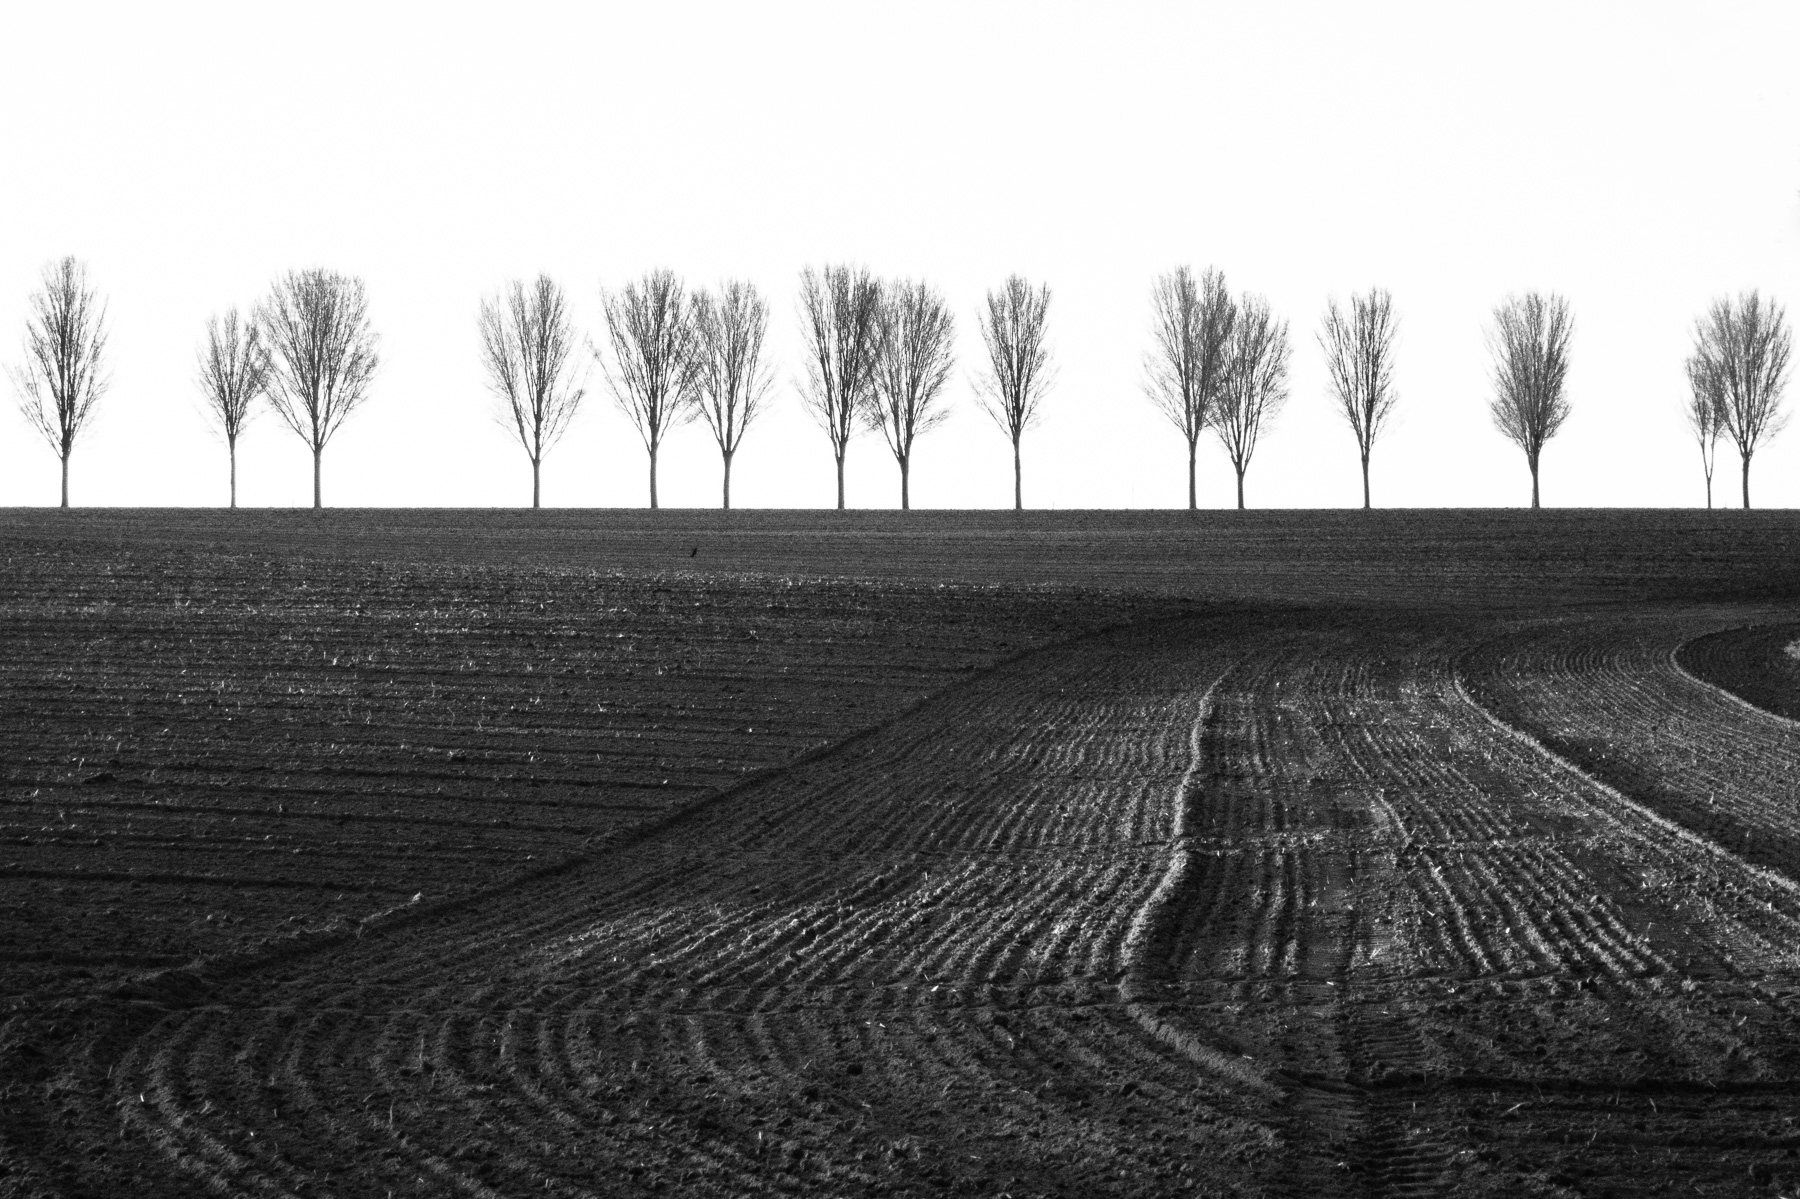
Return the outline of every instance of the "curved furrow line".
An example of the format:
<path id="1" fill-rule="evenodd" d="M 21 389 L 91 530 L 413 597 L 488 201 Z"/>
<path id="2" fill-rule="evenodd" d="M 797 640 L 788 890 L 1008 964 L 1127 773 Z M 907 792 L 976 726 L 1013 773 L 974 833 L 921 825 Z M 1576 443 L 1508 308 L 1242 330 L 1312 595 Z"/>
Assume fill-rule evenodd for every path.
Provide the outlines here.
<path id="1" fill-rule="evenodd" d="M 291 1175 L 285 1180 L 270 1177 L 261 1164 L 233 1147 L 233 1143 L 249 1140 L 242 1125 L 226 1117 L 224 1109 L 218 1109 L 219 1119 L 214 1120 L 215 1106 L 203 1096 L 197 1099 L 189 1092 L 192 1045 L 206 1033 L 206 1015 L 166 1017 L 159 1042 L 146 1061 L 138 1045 L 117 1066 L 122 1081 L 137 1090 L 118 1099 L 121 1127 L 141 1137 L 201 1189 L 220 1193 L 247 1194 L 299 1199 L 293 1184 L 303 1181 Z"/>
<path id="2" fill-rule="evenodd" d="M 291 1015 L 262 1015 L 256 1057 L 283 1087 L 280 1111 L 240 1093 L 231 1103 L 324 1159 L 354 1160 L 365 1190 L 426 1184 L 463 1193 L 590 1194 L 595 1161 L 635 1160 L 648 1174 L 607 1180 L 606 1189 L 634 1192 L 688 1170 L 684 1187 L 758 1193 L 772 1177 L 855 1188 L 938 1173 L 973 1178 L 976 1160 L 1011 1141 L 1020 1174 L 1047 1177 L 1018 1126 L 1051 1124 L 1082 1162 L 1110 1155 L 1136 1118 L 1052 1115 L 1028 1093 L 1050 1070 L 1074 1079 L 1083 1103 L 1114 1109 L 1195 1090 L 1195 1046 L 1124 1012 L 1065 1009 L 1069 997 L 1105 996 L 1129 963 L 1135 916 L 1153 892 L 1169 845 L 1196 707 L 1195 688 L 1222 670 L 1221 652 L 1200 639 L 1125 635 L 1007 669 L 855 746 L 681 821 L 644 844 L 497 898 L 482 908 L 396 927 L 316 961 L 286 991 Z M 1029 1012 L 1066 1057 L 1037 1063 L 991 1011 L 1047 986 L 1066 989 Z M 197 1136 L 230 1123 L 170 1089 L 163 1124 L 181 1121 L 182 1146 L 232 1164 Z M 1238 1102 L 1241 1137 L 1260 1099 L 1239 1097 L 1230 1071 L 1201 1088 Z M 947 1092 L 965 1096 L 980 1115 L 972 1124 L 939 1113 Z M 748 1137 L 749 1106 L 792 1123 Z M 820 1061 L 854 1054 L 861 1069 L 818 1078 Z M 980 743 L 964 734 L 982 716 L 1009 734 Z M 1097 1194 L 1128 1184 L 1090 1170 L 1080 1181 Z M 1118 1090 L 1121 1065 L 1145 1079 L 1129 1094 Z M 1045 708 L 1033 706 L 1034 687 L 1060 696 Z M 219 1040 L 242 1022 L 219 1017 Z M 251 997 L 255 979 L 231 987 Z"/>
<path id="3" fill-rule="evenodd" d="M 1800 880 L 1800 725 L 1755 708 L 1686 672 L 1676 658 L 1681 645 L 1697 637 L 1743 620 L 1702 611 L 1659 617 L 1600 617 L 1553 626 L 1525 625 L 1504 641 L 1484 644 L 1461 659 L 1460 672 L 1474 698 L 1504 721 L 1527 732 L 1545 746 L 1659 813 L 1749 860 Z"/>

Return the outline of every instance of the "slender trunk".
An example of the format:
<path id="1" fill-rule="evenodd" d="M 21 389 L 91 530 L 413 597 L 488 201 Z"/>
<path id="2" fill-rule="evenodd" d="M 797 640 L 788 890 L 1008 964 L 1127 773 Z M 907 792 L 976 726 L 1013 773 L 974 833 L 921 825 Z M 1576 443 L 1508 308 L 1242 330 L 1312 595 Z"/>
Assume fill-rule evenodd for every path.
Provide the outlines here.
<path id="1" fill-rule="evenodd" d="M 898 459 L 901 479 L 901 505 L 903 510 L 910 509 L 909 484 L 910 456 L 903 456 Z"/>
<path id="2" fill-rule="evenodd" d="M 657 448 L 653 445 L 649 451 L 649 489 L 650 509 L 658 509 L 657 478 Z"/>
<path id="3" fill-rule="evenodd" d="M 1191 511 L 1197 509 L 1196 470 L 1197 436 L 1188 439 L 1189 450 L 1188 467 L 1188 506 Z"/>
<path id="4" fill-rule="evenodd" d="M 845 508 L 845 485 L 844 481 L 845 459 L 845 450 L 841 448 L 837 451 L 836 458 L 837 486 L 837 507 L 840 511 Z"/>
<path id="5" fill-rule="evenodd" d="M 1236 469 L 1237 489 L 1237 508 L 1242 511 L 1245 507 L 1244 490 L 1244 484 L 1245 468 L 1240 466 Z"/>
<path id="6" fill-rule="evenodd" d="M 1371 500 L 1369 474 L 1369 455 L 1365 452 L 1362 456 L 1363 500 L 1364 510 L 1371 509 Z"/>
<path id="7" fill-rule="evenodd" d="M 230 437 L 228 441 L 228 453 L 230 465 L 230 509 L 237 509 L 236 486 L 235 437 Z"/>
<path id="8" fill-rule="evenodd" d="M 1014 452 L 1015 487 L 1015 510 L 1022 510 L 1022 472 L 1019 440 L 1015 437 L 1013 446 Z"/>
<path id="9" fill-rule="evenodd" d="M 314 487 L 313 508 L 317 510 L 322 508 L 321 471 L 322 446 L 314 446 Z"/>
<path id="10" fill-rule="evenodd" d="M 69 450 L 65 449 L 61 457 L 61 507 L 65 509 L 69 508 Z"/>
<path id="11" fill-rule="evenodd" d="M 1743 508 L 1747 510 L 1751 507 L 1748 483 L 1750 470 L 1751 457 L 1750 453 L 1744 453 L 1742 457 L 1742 494 Z"/>
<path id="12" fill-rule="evenodd" d="M 1531 506 L 1534 510 L 1540 507 L 1539 480 L 1539 464 L 1536 455 L 1531 455 L 1528 460 L 1532 479 L 1532 491 Z"/>
<path id="13" fill-rule="evenodd" d="M 532 507 L 537 510 L 540 506 L 540 459 L 533 457 L 532 462 L 533 488 L 532 493 Z"/>
<path id="14" fill-rule="evenodd" d="M 1710 472 L 1705 476 L 1706 494 L 1706 505 L 1708 510 L 1713 509 L 1712 478 Z"/>

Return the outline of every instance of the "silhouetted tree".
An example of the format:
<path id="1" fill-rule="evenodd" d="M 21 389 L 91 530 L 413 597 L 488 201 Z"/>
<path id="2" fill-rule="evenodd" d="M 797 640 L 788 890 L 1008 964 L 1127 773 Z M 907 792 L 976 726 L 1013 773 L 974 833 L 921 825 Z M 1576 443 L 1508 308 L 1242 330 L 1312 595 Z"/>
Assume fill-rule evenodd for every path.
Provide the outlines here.
<path id="1" fill-rule="evenodd" d="M 801 278 L 801 312 L 807 351 L 807 384 L 801 395 L 805 405 L 825 431 L 833 449 L 837 473 L 837 508 L 845 508 L 844 470 L 847 446 L 873 380 L 881 335 L 880 287 L 865 268 L 827 265 L 820 274 L 807 267 Z"/>
<path id="2" fill-rule="evenodd" d="M 1539 507 L 1539 460 L 1544 445 L 1559 430 L 1571 411 L 1565 393 L 1573 320 L 1565 298 L 1533 292 L 1509 298 L 1496 308 L 1488 339 L 1493 358 L 1494 395 L 1490 407 L 1495 426 L 1525 452 L 1532 478 L 1532 508 Z"/>
<path id="3" fill-rule="evenodd" d="M 633 422 L 648 452 L 650 508 L 658 508 L 657 463 L 660 446 L 667 433 L 695 415 L 688 386 L 694 339 L 683 285 L 670 270 L 655 270 L 616 293 L 602 292 L 602 302 L 611 351 L 611 361 L 596 348 L 617 407 Z"/>
<path id="4" fill-rule="evenodd" d="M 1700 450 L 1705 484 L 1707 508 L 1713 508 L 1713 480 L 1718 442 L 1723 431 L 1719 381 L 1702 356 L 1696 354 L 1687 359 L 1686 368 L 1690 391 L 1684 414 Z"/>
<path id="5" fill-rule="evenodd" d="M 323 450 L 345 419 L 366 400 L 370 383 L 379 364 L 378 341 L 369 317 L 366 290 L 361 279 L 318 268 L 290 272 L 278 280 L 257 315 L 271 360 L 269 399 L 278 416 L 309 445 L 314 461 L 313 508 L 322 508 L 321 463 Z"/>
<path id="6" fill-rule="evenodd" d="M 1152 288 L 1154 348 L 1147 357 L 1148 382 L 1146 388 L 1150 398 L 1181 432 L 1188 448 L 1189 509 L 1197 508 L 1196 469 L 1197 443 L 1210 418 L 1224 380 L 1231 331 L 1236 309 L 1222 273 L 1209 268 L 1197 281 L 1187 266 L 1158 278 Z"/>
<path id="7" fill-rule="evenodd" d="M 1229 343 L 1227 367 L 1211 424 L 1234 467 L 1237 483 L 1237 508 L 1244 509 L 1244 478 L 1263 430 L 1285 403 L 1291 351 L 1287 322 L 1274 319 L 1266 299 L 1248 294 L 1238 305 Z"/>
<path id="8" fill-rule="evenodd" d="M 530 284 L 515 280 L 498 295 L 483 300 L 478 314 L 482 359 L 491 389 L 499 403 L 498 419 L 517 434 L 532 466 L 532 508 L 541 507 L 540 477 L 542 460 L 576 415 L 586 390 L 571 377 L 576 340 L 563 289 L 542 273 Z"/>
<path id="9" fill-rule="evenodd" d="M 40 289 L 29 296 L 23 364 L 9 369 L 22 414 L 56 452 L 61 462 L 61 508 L 69 507 L 69 460 L 77 439 L 111 381 L 105 372 L 107 339 L 106 308 L 89 285 L 86 266 L 72 257 L 65 257 L 44 266 Z"/>
<path id="10" fill-rule="evenodd" d="M 942 296 L 924 282 L 902 281 L 884 287 L 880 309 L 880 340 L 872 387 L 868 391 L 864 412 L 868 424 L 879 430 L 895 457 L 900 471 L 902 509 L 910 509 L 909 476 L 915 438 L 942 422 L 949 415 L 941 399 L 954 364 L 954 320 Z"/>
<path id="11" fill-rule="evenodd" d="M 1748 481 L 1752 456 L 1758 447 L 1783 429 L 1788 417 L 1779 408 L 1790 362 L 1792 343 L 1783 307 L 1753 290 L 1734 301 L 1729 298 L 1717 300 L 1696 324 L 1694 359 L 1714 394 L 1720 428 L 1731 438 L 1741 455 L 1743 507 L 1750 508 Z"/>
<path id="12" fill-rule="evenodd" d="M 1363 481 L 1363 507 L 1371 507 L 1369 468 L 1372 446 L 1386 426 L 1398 397 L 1393 384 L 1394 347 L 1397 328 L 1390 292 L 1377 288 L 1364 295 L 1352 295 L 1348 315 L 1341 310 L 1335 298 L 1331 299 L 1318 340 L 1326 356 L 1332 392 L 1358 443 Z"/>
<path id="13" fill-rule="evenodd" d="M 706 290 L 695 292 L 690 303 L 694 343 L 692 380 L 695 404 L 721 450 L 723 470 L 722 508 L 730 509 L 731 466 L 746 429 L 762 410 L 773 379 L 762 358 L 768 323 L 768 305 L 751 282 L 729 281 L 722 284 L 716 295 Z"/>
<path id="14" fill-rule="evenodd" d="M 1022 508 L 1021 438 L 1040 419 L 1042 398 L 1051 382 L 1046 319 L 1051 292 L 1046 284 L 1035 289 L 1023 278 L 1013 274 L 998 291 L 987 292 L 986 308 L 977 317 L 988 358 L 989 374 L 978 384 L 977 397 L 983 408 L 1008 437 L 1013 447 L 1016 510 Z"/>
<path id="15" fill-rule="evenodd" d="M 198 382 L 201 390 L 203 411 L 222 433 L 228 448 L 230 480 L 230 508 L 237 508 L 235 447 L 239 435 L 253 413 L 255 401 L 267 391 L 271 366 L 262 332 L 255 321 L 243 318 L 234 306 L 221 317 L 208 318 L 206 337 L 198 353 Z"/>

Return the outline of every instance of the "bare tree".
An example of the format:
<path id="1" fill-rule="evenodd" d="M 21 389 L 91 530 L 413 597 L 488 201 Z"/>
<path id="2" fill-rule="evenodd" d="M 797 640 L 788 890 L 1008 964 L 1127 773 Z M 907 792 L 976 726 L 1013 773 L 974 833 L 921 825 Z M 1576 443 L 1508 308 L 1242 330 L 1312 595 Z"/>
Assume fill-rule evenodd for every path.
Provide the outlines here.
<path id="1" fill-rule="evenodd" d="M 378 342 L 369 317 L 366 290 L 361 279 L 318 268 L 290 272 L 277 280 L 257 316 L 271 359 L 269 399 L 276 413 L 311 449 L 314 465 L 313 508 L 322 508 L 321 465 L 323 450 L 343 422 L 367 399 L 369 387 L 379 363 Z"/>
<path id="2" fill-rule="evenodd" d="M 1024 432 L 1035 426 L 1040 417 L 1042 399 L 1052 380 L 1047 342 L 1046 316 L 1051 292 L 1046 284 L 1035 289 L 1023 278 L 1013 274 L 998 291 L 987 292 L 985 311 L 977 316 L 988 358 L 989 374 L 978 383 L 977 397 L 983 408 L 1008 437 L 1013 447 L 1016 509 L 1022 509 L 1022 474 L 1020 444 Z"/>
<path id="3" fill-rule="evenodd" d="M 271 362 L 260 328 L 254 320 L 241 317 L 238 308 L 232 307 L 221 317 L 208 318 L 205 341 L 198 351 L 198 381 L 202 395 L 202 408 L 209 419 L 217 425 L 227 444 L 230 476 L 230 508 L 237 508 L 235 447 L 237 439 L 253 413 L 255 401 L 265 393 L 269 385 Z"/>
<path id="4" fill-rule="evenodd" d="M 1266 299 L 1248 295 L 1239 303 L 1230 338 L 1226 373 L 1211 424 L 1233 465 L 1237 482 L 1237 508 L 1244 509 L 1244 478 L 1263 430 L 1285 403 L 1291 350 L 1287 322 L 1274 319 Z"/>
<path id="5" fill-rule="evenodd" d="M 820 274 L 807 267 L 801 275 L 801 312 L 807 351 L 807 384 L 802 393 L 803 402 L 827 434 L 833 450 L 837 473 L 837 508 L 845 508 L 845 462 L 847 446 L 873 380 L 880 338 L 880 287 L 865 268 L 827 265 Z"/>
<path id="6" fill-rule="evenodd" d="M 693 339 L 684 286 L 670 270 L 654 270 L 617 292 L 602 292 L 602 303 L 611 352 L 610 358 L 596 349 L 616 404 L 637 429 L 649 456 L 649 496 L 651 509 L 659 507 L 657 484 L 658 451 L 666 434 L 694 416 L 689 389 Z"/>
<path id="7" fill-rule="evenodd" d="M 746 429 L 763 409 L 773 379 L 762 357 L 768 322 L 768 305 L 751 282 L 726 281 L 716 294 L 703 290 L 694 293 L 689 306 L 694 342 L 692 381 L 694 401 L 721 451 L 723 468 L 722 508 L 730 509 L 731 466 Z"/>
<path id="8" fill-rule="evenodd" d="M 1571 411 L 1565 392 L 1573 319 L 1565 298 L 1533 292 L 1509 298 L 1496 308 L 1488 339 L 1493 358 L 1494 395 L 1490 407 L 1495 426 L 1525 452 L 1532 478 L 1532 508 L 1539 507 L 1539 460 L 1544 445 L 1559 430 Z"/>
<path id="9" fill-rule="evenodd" d="M 515 280 L 501 294 L 483 300 L 478 314 L 482 361 L 488 375 L 489 386 L 499 403 L 498 419 L 517 434 L 532 466 L 532 508 L 541 506 L 540 476 L 542 459 L 574 419 L 586 390 L 573 378 L 572 363 L 576 341 L 563 288 L 542 273 L 530 284 Z"/>
<path id="10" fill-rule="evenodd" d="M 1701 454 L 1708 510 L 1713 507 L 1713 481 L 1718 442 L 1723 431 L 1719 381 L 1703 357 L 1696 353 L 1687 360 L 1686 371 L 1690 386 L 1690 393 L 1684 413 L 1691 431 L 1696 439 Z"/>
<path id="11" fill-rule="evenodd" d="M 1719 428 L 1732 439 L 1741 456 L 1743 507 L 1750 508 L 1748 481 L 1752 456 L 1758 447 L 1784 428 L 1788 415 L 1779 410 L 1791 356 L 1792 342 L 1783 307 L 1753 290 L 1734 301 L 1728 298 L 1715 301 L 1696 325 L 1694 360 L 1709 384 L 1716 403 Z"/>
<path id="12" fill-rule="evenodd" d="M 1335 298 L 1330 299 L 1319 341 L 1326 356 L 1332 392 L 1357 441 L 1362 471 L 1364 509 L 1371 508 L 1369 469 L 1372 446 L 1386 427 L 1398 397 L 1393 382 L 1394 349 L 1397 329 L 1390 292 L 1376 287 L 1364 295 L 1352 295 L 1348 315 L 1341 310 Z"/>
<path id="13" fill-rule="evenodd" d="M 1153 286 L 1154 346 L 1146 361 L 1149 397 L 1182 433 L 1188 449 L 1189 509 L 1197 508 L 1196 471 L 1197 443 L 1210 418 L 1224 379 L 1235 306 L 1222 273 L 1210 268 L 1196 281 L 1190 269 L 1185 266 L 1158 278 Z"/>
<path id="14" fill-rule="evenodd" d="M 86 265 L 69 255 L 43 267 L 41 288 L 30 296 L 24 341 L 25 361 L 9 370 L 22 414 L 58 455 L 61 463 L 61 508 L 69 507 L 69 461 L 76 441 L 110 382 L 105 369 L 107 339 L 106 308 L 89 285 Z"/>
<path id="15" fill-rule="evenodd" d="M 910 508 L 909 478 L 915 438 L 940 424 L 948 415 L 942 396 L 954 364 L 954 319 L 942 296 L 922 281 L 902 280 L 884 288 L 880 310 L 880 339 L 872 386 L 868 392 L 864 410 L 866 422 L 880 432 L 895 457 L 900 471 L 902 510 Z"/>

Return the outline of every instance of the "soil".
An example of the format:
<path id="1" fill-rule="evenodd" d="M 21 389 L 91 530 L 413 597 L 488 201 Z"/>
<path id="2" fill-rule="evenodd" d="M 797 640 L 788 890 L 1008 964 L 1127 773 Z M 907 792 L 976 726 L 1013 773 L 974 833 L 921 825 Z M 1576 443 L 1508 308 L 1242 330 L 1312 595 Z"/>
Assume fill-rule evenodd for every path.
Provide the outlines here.
<path id="1" fill-rule="evenodd" d="M 1420 600 L 1402 572 L 1362 574 L 1357 604 L 1243 602 L 1312 570 L 1239 566 L 1217 590 L 972 584 L 920 572 L 908 582 L 594 569 L 529 561 L 178 548 L 70 537 L 10 542 L 0 633 L 1 902 L 0 1195 L 527 1195 L 1772 1195 L 1800 1191 L 1800 797 L 1794 793 L 1800 730 L 1774 699 L 1800 612 L 1777 592 L 1786 566 L 1688 580 L 1710 596 L 1617 599 L 1623 549 L 1557 606 Z"/>

